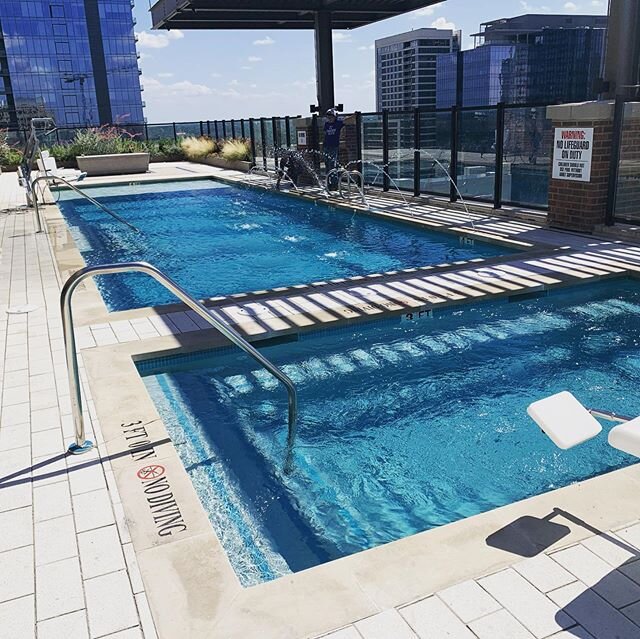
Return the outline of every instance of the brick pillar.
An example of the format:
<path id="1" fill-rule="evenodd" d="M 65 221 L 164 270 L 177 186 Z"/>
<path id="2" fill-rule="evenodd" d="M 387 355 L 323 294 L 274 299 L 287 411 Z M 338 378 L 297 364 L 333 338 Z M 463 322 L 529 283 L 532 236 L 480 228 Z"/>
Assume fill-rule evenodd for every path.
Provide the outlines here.
<path id="1" fill-rule="evenodd" d="M 588 102 L 584 103 L 552 106 L 547 108 L 547 117 L 553 121 L 554 128 L 563 127 L 593 127 L 594 131 L 592 157 L 591 178 L 589 182 L 583 182 L 550 178 L 548 222 L 550 226 L 567 230 L 591 233 L 597 227 L 605 223 L 607 200 L 609 169 L 612 143 L 614 102 Z"/>

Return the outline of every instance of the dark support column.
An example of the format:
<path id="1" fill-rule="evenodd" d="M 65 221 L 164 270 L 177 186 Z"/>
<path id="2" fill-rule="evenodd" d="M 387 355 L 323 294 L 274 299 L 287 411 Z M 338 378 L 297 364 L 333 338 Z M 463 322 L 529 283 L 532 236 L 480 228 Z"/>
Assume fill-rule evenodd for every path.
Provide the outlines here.
<path id="1" fill-rule="evenodd" d="M 463 106 L 464 72 L 464 60 L 463 51 L 457 51 L 456 68 L 456 105 L 460 107 Z"/>
<path id="2" fill-rule="evenodd" d="M 252 160 L 253 166 L 256 166 L 256 149 L 255 138 L 254 123 L 254 119 L 250 117 L 249 122 L 250 141 L 251 149 Z"/>
<path id="3" fill-rule="evenodd" d="M 363 175 L 362 150 L 362 114 L 359 110 L 355 113 L 356 121 L 356 148 L 357 170 Z"/>
<path id="4" fill-rule="evenodd" d="M 315 13 L 315 46 L 316 68 L 317 96 L 318 104 L 321 114 L 327 110 L 335 106 L 333 57 L 332 26 L 331 13 L 328 11 L 319 11 Z"/>
<path id="5" fill-rule="evenodd" d="M 494 200 L 494 208 L 498 209 L 501 208 L 502 202 L 503 168 L 504 127 L 505 123 L 505 110 L 504 103 L 500 102 L 497 106 L 496 131 L 496 144 L 495 167 Z"/>
<path id="6" fill-rule="evenodd" d="M 613 125 L 609 172 L 605 225 L 609 226 L 613 226 L 615 221 L 616 199 L 619 173 L 620 151 L 624 121 L 625 103 L 624 98 L 618 96 L 615 103 Z"/>
<path id="7" fill-rule="evenodd" d="M 387 110 L 383 110 L 382 115 L 382 133 L 383 155 L 383 167 L 384 171 L 383 178 L 383 190 L 388 192 L 390 187 L 389 172 L 389 132 L 388 127 L 389 123 Z"/>
<path id="8" fill-rule="evenodd" d="M 618 95 L 629 97 L 638 95 L 638 89 L 630 88 L 639 83 L 638 71 L 640 64 L 640 8 L 638 0 L 611 0 L 607 39 L 607 46 L 605 64 L 605 79 L 610 85 L 606 96 L 613 99 Z"/>
<path id="9" fill-rule="evenodd" d="M 459 136 L 459 108 L 455 105 L 451 111 L 451 151 L 450 174 L 452 179 L 457 186 L 458 160 L 458 150 L 459 144 L 458 140 Z M 456 202 L 458 198 L 456 188 L 453 183 L 450 186 L 450 202 Z"/>
<path id="10" fill-rule="evenodd" d="M 420 151 L 421 147 L 420 111 L 417 107 L 416 107 L 414 110 L 414 196 L 416 197 L 420 196 L 421 190 L 421 155 Z"/>

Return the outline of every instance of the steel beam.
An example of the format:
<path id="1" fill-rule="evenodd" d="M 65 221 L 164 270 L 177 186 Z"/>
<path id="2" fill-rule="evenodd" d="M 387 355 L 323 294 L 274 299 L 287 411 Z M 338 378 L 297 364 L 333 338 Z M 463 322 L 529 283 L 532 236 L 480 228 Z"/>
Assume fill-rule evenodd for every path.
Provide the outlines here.
<path id="1" fill-rule="evenodd" d="M 335 107 L 334 73 L 333 60 L 332 25 L 331 13 L 327 11 L 319 11 L 315 13 L 315 46 L 316 68 L 317 98 L 321 115 L 325 110 Z"/>

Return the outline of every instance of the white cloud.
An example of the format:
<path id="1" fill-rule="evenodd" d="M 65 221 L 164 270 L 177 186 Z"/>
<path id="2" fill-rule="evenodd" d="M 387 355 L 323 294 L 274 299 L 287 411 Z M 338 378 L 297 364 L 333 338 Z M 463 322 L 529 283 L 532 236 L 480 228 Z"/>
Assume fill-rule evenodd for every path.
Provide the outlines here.
<path id="1" fill-rule="evenodd" d="M 247 60 L 249 61 L 247 62 L 254 63 L 261 62 L 262 60 L 262 58 L 257 56 L 249 56 Z"/>
<path id="2" fill-rule="evenodd" d="M 360 46 L 359 45 L 358 50 L 363 51 L 374 50 L 376 45 L 372 44 L 368 46 Z"/>
<path id="3" fill-rule="evenodd" d="M 456 28 L 455 24 L 451 21 L 447 21 L 445 17 L 439 17 L 431 23 L 431 27 L 440 29 L 444 29 L 455 30 Z"/>
<path id="4" fill-rule="evenodd" d="M 342 31 L 333 31 L 333 43 L 340 43 L 351 42 L 352 38 L 351 33 L 346 33 Z"/>
<path id="5" fill-rule="evenodd" d="M 160 78 L 168 78 L 173 77 L 174 74 L 173 73 L 165 72 L 163 73 L 159 73 L 156 75 Z"/>
<path id="6" fill-rule="evenodd" d="M 573 2 L 566 2 L 564 5 L 564 10 L 574 12 L 578 10 L 578 9 L 577 5 Z"/>
<path id="7" fill-rule="evenodd" d="M 253 44 L 257 46 L 267 46 L 275 44 L 276 41 L 269 36 L 267 36 L 263 39 L 260 39 L 253 41 Z"/>
<path id="8" fill-rule="evenodd" d="M 230 86 L 238 86 L 240 84 L 238 80 L 236 79 L 232 79 L 229 83 Z"/>
<path id="9" fill-rule="evenodd" d="M 193 83 L 189 81 L 182 81 L 175 83 L 165 84 L 154 78 L 144 77 L 145 93 L 166 97 L 191 97 L 211 95 L 213 91 L 205 85 Z"/>
<path id="10" fill-rule="evenodd" d="M 415 11 L 411 12 L 410 17 L 412 19 L 418 19 L 425 16 L 429 16 L 433 14 L 436 7 L 430 6 L 428 7 L 422 8 Z"/>
<path id="11" fill-rule="evenodd" d="M 222 77 L 221 76 L 221 74 L 217 72 L 213 72 L 212 74 L 211 72 L 211 77 L 218 78 Z"/>
<path id="12" fill-rule="evenodd" d="M 141 48 L 151 48 L 156 49 L 168 47 L 172 40 L 176 40 L 184 38 L 184 35 L 182 31 L 175 29 L 164 33 L 153 34 L 146 31 L 136 32 L 136 36 L 138 37 L 138 46 Z"/>

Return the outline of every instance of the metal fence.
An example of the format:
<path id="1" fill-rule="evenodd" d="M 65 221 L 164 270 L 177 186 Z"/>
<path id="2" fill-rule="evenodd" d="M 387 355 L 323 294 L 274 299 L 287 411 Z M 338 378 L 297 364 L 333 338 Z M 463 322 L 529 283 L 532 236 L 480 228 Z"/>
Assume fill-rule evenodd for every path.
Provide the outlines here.
<path id="1" fill-rule="evenodd" d="M 498 208 L 504 204 L 541 208 L 547 208 L 553 137 L 552 123 L 546 116 L 546 104 L 499 105 L 489 107 L 462 107 L 342 114 L 345 124 L 340 151 L 340 163 L 360 170 L 368 185 L 376 185 L 387 191 L 398 190 L 416 195 L 427 194 L 449 197 L 452 202 L 461 197 L 491 203 Z M 208 136 L 215 139 L 247 139 L 255 164 L 274 168 L 283 149 L 304 150 L 309 165 L 323 178 L 325 167 L 322 151 L 324 132 L 322 117 L 315 115 L 310 117 L 299 116 L 117 125 L 123 132 L 141 140 L 180 139 L 187 136 Z M 69 142 L 80 129 L 72 127 L 59 127 L 52 136 L 51 143 Z M 25 131 L 8 130 L 9 143 L 19 144 L 24 140 Z"/>

